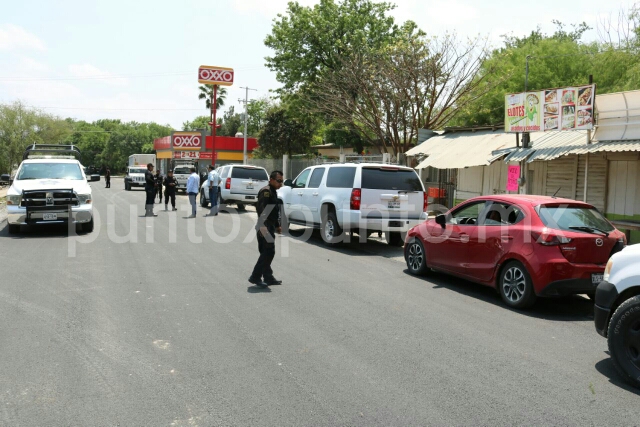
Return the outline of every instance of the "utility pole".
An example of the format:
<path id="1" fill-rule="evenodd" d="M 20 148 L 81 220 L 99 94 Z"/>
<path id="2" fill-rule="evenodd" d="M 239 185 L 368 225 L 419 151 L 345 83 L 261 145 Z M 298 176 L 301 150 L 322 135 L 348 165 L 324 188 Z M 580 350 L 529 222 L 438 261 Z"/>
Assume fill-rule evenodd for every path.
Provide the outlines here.
<path id="1" fill-rule="evenodd" d="M 247 87 L 240 87 L 246 90 L 245 100 L 238 99 L 240 103 L 244 103 L 244 131 L 243 135 L 244 137 L 243 160 L 243 164 L 247 164 L 247 146 L 248 116 L 249 90 L 256 91 L 258 90 Z"/>

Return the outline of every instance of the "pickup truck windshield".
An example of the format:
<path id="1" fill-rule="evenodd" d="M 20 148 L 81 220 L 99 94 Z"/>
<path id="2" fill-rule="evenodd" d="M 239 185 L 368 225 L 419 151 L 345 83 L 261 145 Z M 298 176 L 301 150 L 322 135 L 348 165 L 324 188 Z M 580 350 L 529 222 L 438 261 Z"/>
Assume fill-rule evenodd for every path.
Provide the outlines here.
<path id="1" fill-rule="evenodd" d="M 84 177 L 80 168 L 77 164 L 69 163 L 27 163 L 22 165 L 17 177 L 16 180 L 54 179 L 77 180 L 83 180 Z"/>
<path id="2" fill-rule="evenodd" d="M 130 168 L 129 171 L 130 174 L 142 174 L 146 173 L 147 169 L 145 168 Z"/>

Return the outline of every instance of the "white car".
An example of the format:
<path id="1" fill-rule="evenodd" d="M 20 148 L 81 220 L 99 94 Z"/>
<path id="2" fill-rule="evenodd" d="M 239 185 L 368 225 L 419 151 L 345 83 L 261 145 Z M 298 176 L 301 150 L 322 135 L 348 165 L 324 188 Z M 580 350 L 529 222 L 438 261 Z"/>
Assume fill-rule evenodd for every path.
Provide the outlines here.
<path id="1" fill-rule="evenodd" d="M 37 224 L 67 223 L 71 221 L 80 230 L 87 233 L 93 231 L 94 225 L 93 216 L 92 191 L 79 161 L 72 158 L 74 154 L 79 155 L 79 151 L 73 146 L 51 145 L 33 145 L 25 151 L 24 159 L 17 171 L 12 184 L 7 193 L 7 217 L 10 233 L 18 233 L 22 226 Z"/>
<path id="2" fill-rule="evenodd" d="M 124 180 L 125 191 L 130 191 L 132 187 L 144 187 L 146 182 L 145 175 L 147 171 L 147 167 L 138 165 L 139 166 L 131 166 L 127 167 L 126 174 Z"/>
<path id="3" fill-rule="evenodd" d="M 640 244 L 635 244 L 627 247 L 610 258 L 605 269 L 604 280 L 598 285 L 595 298 L 594 319 L 596 329 L 599 334 L 608 338 L 608 345 L 611 358 L 617 370 L 624 379 L 635 386 L 640 388 Z"/>
<path id="4" fill-rule="evenodd" d="M 248 165 L 225 165 L 217 169 L 221 182 L 218 193 L 218 205 L 235 203 L 240 211 L 247 204 L 256 205 L 259 190 L 269 184 L 269 176 L 265 168 Z M 201 187 L 201 206 L 206 207 L 210 203 L 209 198 L 207 181 L 204 181 Z"/>
<path id="5" fill-rule="evenodd" d="M 282 202 L 287 223 L 320 228 L 325 243 L 333 244 L 341 242 L 345 231 L 351 230 L 366 236 L 375 231 L 384 232 L 388 243 L 395 246 L 402 246 L 407 231 L 427 219 L 426 207 L 427 199 L 423 184 L 415 171 L 409 167 L 374 163 L 352 164 L 351 163 L 313 166 L 302 171 L 293 181 L 286 180 L 283 187 L 277 191 Z"/>

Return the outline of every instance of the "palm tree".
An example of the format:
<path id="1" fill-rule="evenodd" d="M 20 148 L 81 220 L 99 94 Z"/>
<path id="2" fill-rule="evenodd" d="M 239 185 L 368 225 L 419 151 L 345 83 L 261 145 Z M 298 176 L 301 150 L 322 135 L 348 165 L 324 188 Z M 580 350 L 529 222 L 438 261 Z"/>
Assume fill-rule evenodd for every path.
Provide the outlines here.
<path id="1" fill-rule="evenodd" d="M 209 111 L 211 108 L 211 101 L 213 93 L 213 87 L 217 86 L 216 110 L 220 110 L 220 107 L 224 106 L 224 102 L 227 93 L 227 89 L 218 85 L 202 85 L 198 87 L 200 91 L 198 99 L 205 99 L 206 107 Z"/>

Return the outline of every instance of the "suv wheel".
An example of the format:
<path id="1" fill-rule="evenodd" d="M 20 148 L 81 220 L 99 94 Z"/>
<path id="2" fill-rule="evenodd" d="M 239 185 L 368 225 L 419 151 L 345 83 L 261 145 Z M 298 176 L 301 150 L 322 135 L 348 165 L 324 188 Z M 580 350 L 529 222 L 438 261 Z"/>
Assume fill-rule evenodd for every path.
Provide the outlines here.
<path id="1" fill-rule="evenodd" d="M 331 245 L 339 243 L 342 237 L 342 230 L 337 220 L 336 214 L 332 211 L 328 211 L 322 218 L 321 231 L 322 237 L 325 242 Z"/>
<path id="2" fill-rule="evenodd" d="M 125 182 L 125 191 L 130 191 L 131 189 L 130 185 L 129 184 Z"/>
<path id="3" fill-rule="evenodd" d="M 20 225 L 18 224 L 8 224 L 8 230 L 10 234 L 16 234 L 20 232 Z"/>
<path id="4" fill-rule="evenodd" d="M 241 203 L 237 203 L 237 208 L 239 211 L 243 211 L 246 210 L 245 205 L 246 204 Z"/>
<path id="5" fill-rule="evenodd" d="M 93 232 L 94 228 L 94 221 L 93 217 L 90 221 L 90 222 L 82 224 L 82 232 L 86 233 L 90 233 Z"/>
<path id="6" fill-rule="evenodd" d="M 616 369 L 623 378 L 629 383 L 640 388 L 640 296 L 635 296 L 622 303 L 616 310 L 611 318 L 608 330 L 608 345 L 612 360 Z"/>
<path id="7" fill-rule="evenodd" d="M 202 189 L 201 191 L 200 196 L 200 201 L 201 207 L 206 208 L 208 205 L 209 204 L 205 198 L 205 193 Z"/>
<path id="8" fill-rule="evenodd" d="M 423 244 L 417 237 L 408 242 L 405 251 L 405 259 L 409 272 L 414 275 L 424 275 L 428 270 L 426 259 L 426 253 Z"/>
<path id="9" fill-rule="evenodd" d="M 404 238 L 403 233 L 399 232 L 385 232 L 385 236 L 387 244 L 391 246 L 402 247 L 404 244 Z"/>
<path id="10" fill-rule="evenodd" d="M 521 309 L 529 307 L 535 303 L 536 297 L 531 278 L 523 264 L 517 261 L 510 261 L 504 267 L 501 272 L 498 282 L 499 291 L 502 298 L 505 303 L 512 308 Z"/>

